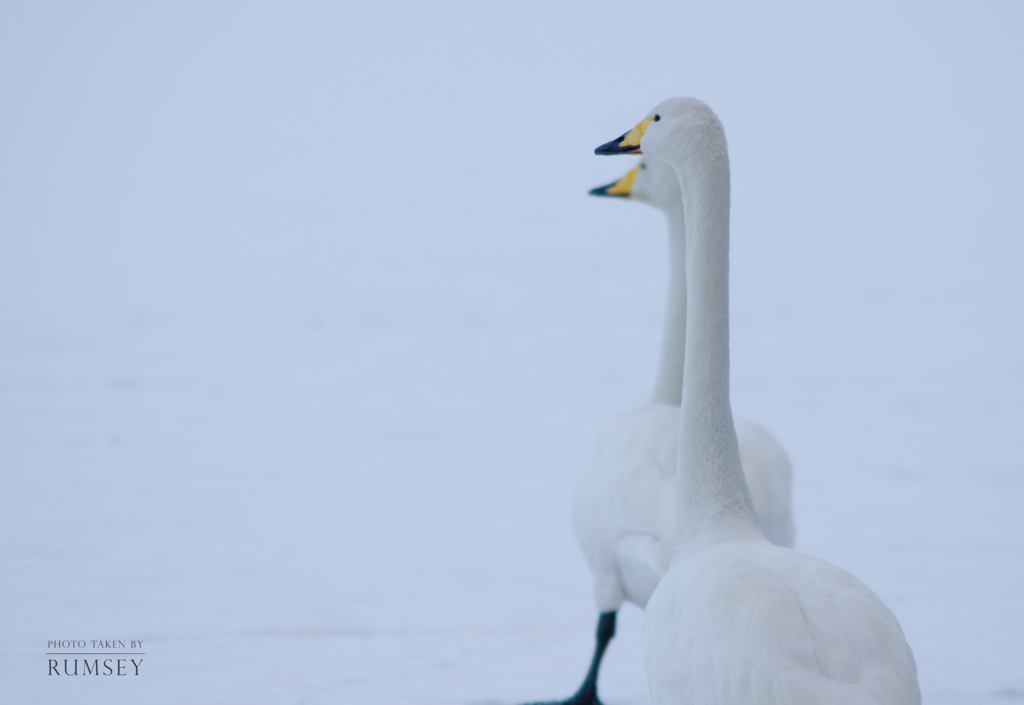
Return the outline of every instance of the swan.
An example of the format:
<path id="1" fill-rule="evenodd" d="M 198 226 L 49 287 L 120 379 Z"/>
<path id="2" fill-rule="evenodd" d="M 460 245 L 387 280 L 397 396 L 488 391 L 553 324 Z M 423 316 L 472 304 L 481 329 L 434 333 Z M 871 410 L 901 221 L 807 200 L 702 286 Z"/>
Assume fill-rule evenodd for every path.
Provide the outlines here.
<path id="1" fill-rule="evenodd" d="M 675 477 L 686 326 L 686 242 L 681 194 L 674 170 L 664 163 L 644 159 L 618 181 L 590 191 L 591 195 L 623 198 L 642 202 L 661 210 L 668 220 L 670 263 L 669 291 L 659 369 L 650 403 L 613 418 L 599 435 L 593 463 L 579 483 L 573 502 L 573 525 L 579 543 L 595 577 L 594 593 L 599 613 L 595 649 L 585 680 L 575 695 L 564 703 L 575 705 L 597 705 L 597 681 L 601 660 L 614 633 L 616 613 L 625 600 L 643 609 L 669 564 L 675 521 Z M 792 547 L 794 534 L 791 506 L 791 463 L 781 445 L 768 431 L 751 421 L 736 419 L 742 465 L 753 499 L 761 531 L 775 544 Z"/>
<path id="2" fill-rule="evenodd" d="M 676 520 L 670 565 L 648 601 L 643 624 L 643 649 L 650 694 L 655 705 L 741 703 L 753 705 L 904 704 L 921 703 L 915 661 L 896 617 L 870 589 L 850 574 L 822 560 L 770 543 L 760 529 L 741 465 L 741 456 L 729 400 L 728 276 L 730 178 L 726 140 L 720 120 L 703 102 L 690 98 L 673 98 L 659 104 L 632 131 L 595 149 L 596 154 L 643 154 L 671 165 L 679 181 L 686 233 L 687 301 L 684 370 L 675 493 Z"/>

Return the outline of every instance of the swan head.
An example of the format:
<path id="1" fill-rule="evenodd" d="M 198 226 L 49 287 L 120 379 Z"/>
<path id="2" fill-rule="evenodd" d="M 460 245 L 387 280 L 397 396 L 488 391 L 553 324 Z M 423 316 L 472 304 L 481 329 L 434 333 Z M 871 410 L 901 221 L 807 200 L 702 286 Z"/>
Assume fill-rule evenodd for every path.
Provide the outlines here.
<path id="1" fill-rule="evenodd" d="M 666 162 L 676 167 L 681 156 L 699 151 L 724 151 L 725 142 L 724 131 L 716 115 L 706 104 L 694 98 L 670 98 L 660 103 L 631 130 L 619 137 L 596 148 L 595 155 L 642 154 L 654 160 Z"/>
<path id="2" fill-rule="evenodd" d="M 609 184 L 592 189 L 589 194 L 595 196 L 624 198 L 644 203 L 663 211 L 680 207 L 681 203 L 681 194 L 678 179 L 674 169 L 666 163 L 644 157 L 639 163 L 618 180 Z"/>

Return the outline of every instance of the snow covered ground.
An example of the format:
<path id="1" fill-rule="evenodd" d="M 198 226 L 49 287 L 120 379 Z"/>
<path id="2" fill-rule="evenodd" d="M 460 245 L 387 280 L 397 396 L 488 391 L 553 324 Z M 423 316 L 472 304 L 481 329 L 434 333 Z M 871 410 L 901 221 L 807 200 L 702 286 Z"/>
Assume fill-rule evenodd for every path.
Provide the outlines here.
<path id="1" fill-rule="evenodd" d="M 321 5 L 48 5 L 24 2 L 0 7 L 0 686 L 3 703 L 428 703 L 507 704 L 571 694 L 589 661 L 595 619 L 588 572 L 569 527 L 569 498 L 598 428 L 612 414 L 645 400 L 653 380 L 665 287 L 665 240 L 659 215 L 641 206 L 586 198 L 586 190 L 622 174 L 633 162 L 592 157 L 592 148 L 628 129 L 661 98 L 684 93 L 707 100 L 727 126 L 733 167 L 733 409 L 771 428 L 794 458 L 797 548 L 848 568 L 880 594 L 899 618 L 916 655 L 926 703 L 1008 704 L 1024 700 L 1024 276 L 1024 83 L 1020 5 L 834 9 L 520 3 L 498 9 L 468 3 L 353 7 Z M 140 677 L 48 677 L 47 640 L 143 639 Z M 640 652 L 641 612 L 626 607 L 600 685 L 607 705 L 648 702 Z"/>

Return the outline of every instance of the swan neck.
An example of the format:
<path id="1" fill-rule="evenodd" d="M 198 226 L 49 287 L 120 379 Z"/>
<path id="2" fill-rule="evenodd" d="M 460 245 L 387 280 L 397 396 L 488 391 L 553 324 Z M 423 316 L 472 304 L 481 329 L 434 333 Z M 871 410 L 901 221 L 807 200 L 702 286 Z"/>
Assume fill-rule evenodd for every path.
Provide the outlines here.
<path id="1" fill-rule="evenodd" d="M 686 289 L 686 234 L 683 208 L 681 201 L 679 206 L 665 211 L 668 226 L 669 276 L 668 295 L 664 323 L 661 356 L 652 402 L 680 406 L 682 398 L 686 329 L 687 294 Z"/>
<path id="2" fill-rule="evenodd" d="M 682 395 L 677 477 L 677 504 L 676 551 L 682 551 L 695 541 L 714 541 L 757 535 L 755 514 L 740 462 L 739 450 L 729 397 L 729 233 L 730 177 L 724 132 L 690 145 L 685 160 L 675 166 L 680 180 L 685 218 L 687 309 L 685 340 L 685 384 Z"/>

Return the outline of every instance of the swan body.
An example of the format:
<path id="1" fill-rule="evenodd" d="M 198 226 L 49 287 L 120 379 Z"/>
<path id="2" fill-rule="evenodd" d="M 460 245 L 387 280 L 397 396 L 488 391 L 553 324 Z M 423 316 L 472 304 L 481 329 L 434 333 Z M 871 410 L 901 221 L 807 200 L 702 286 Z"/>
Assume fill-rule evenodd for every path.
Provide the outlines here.
<path id="1" fill-rule="evenodd" d="M 729 165 L 724 131 L 715 113 L 698 100 L 677 97 L 661 103 L 633 131 L 595 150 L 600 154 L 641 153 L 672 166 L 680 184 L 687 236 L 687 313 L 685 373 L 681 408 L 675 491 L 676 519 L 669 568 L 649 599 L 644 617 L 644 655 L 651 697 L 655 705 L 713 704 L 784 705 L 868 704 L 905 705 L 921 703 L 914 658 L 896 618 L 871 590 L 850 574 L 826 562 L 770 543 L 761 532 L 741 464 L 741 453 L 729 401 L 728 291 Z"/>
<path id="2" fill-rule="evenodd" d="M 625 600 L 643 609 L 669 566 L 675 526 L 675 479 L 680 418 L 680 408 L 668 404 L 654 403 L 622 413 L 610 421 L 598 437 L 593 464 L 577 487 L 572 515 L 575 534 L 595 578 L 594 595 L 600 613 L 616 611 Z M 741 460 L 762 531 L 780 545 L 792 546 L 793 524 L 790 508 L 790 462 L 784 450 L 769 432 L 751 421 L 736 418 Z"/>
<path id="3" fill-rule="evenodd" d="M 651 697 L 654 704 L 739 703 L 784 705 L 851 705 L 920 703 L 914 660 L 897 620 L 873 592 L 852 575 L 824 561 L 776 546 L 754 535 L 736 540 L 695 545 L 673 563 L 649 602 L 644 622 L 644 654 Z"/>

